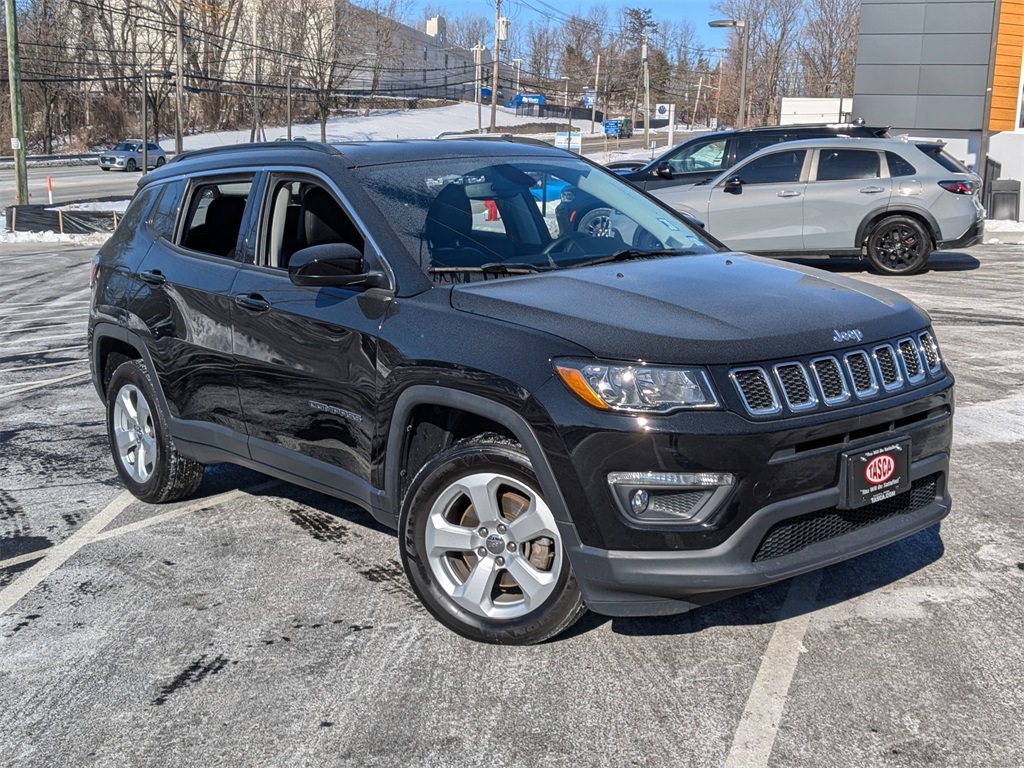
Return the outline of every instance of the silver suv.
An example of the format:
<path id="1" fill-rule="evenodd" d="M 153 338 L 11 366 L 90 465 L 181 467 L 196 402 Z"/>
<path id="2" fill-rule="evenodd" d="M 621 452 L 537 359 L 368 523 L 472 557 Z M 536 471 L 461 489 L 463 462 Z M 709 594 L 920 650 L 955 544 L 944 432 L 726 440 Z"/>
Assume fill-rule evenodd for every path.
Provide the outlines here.
<path id="1" fill-rule="evenodd" d="M 142 140 L 129 140 L 118 143 L 113 149 L 102 152 L 99 158 L 99 167 L 106 172 L 113 169 L 134 172 L 143 165 Z M 158 168 L 163 166 L 167 161 L 165 152 L 157 143 L 148 142 L 146 162 L 149 168 Z"/>
<path id="2" fill-rule="evenodd" d="M 924 267 L 932 250 L 966 247 L 980 242 L 984 210 L 979 201 L 980 178 L 942 150 L 944 144 L 900 139 L 837 138 L 785 142 L 762 150 L 704 184 L 655 190 L 651 193 L 675 209 L 703 221 L 709 232 L 735 250 L 770 256 L 824 255 L 866 257 L 877 271 L 887 274 L 913 274 Z"/>

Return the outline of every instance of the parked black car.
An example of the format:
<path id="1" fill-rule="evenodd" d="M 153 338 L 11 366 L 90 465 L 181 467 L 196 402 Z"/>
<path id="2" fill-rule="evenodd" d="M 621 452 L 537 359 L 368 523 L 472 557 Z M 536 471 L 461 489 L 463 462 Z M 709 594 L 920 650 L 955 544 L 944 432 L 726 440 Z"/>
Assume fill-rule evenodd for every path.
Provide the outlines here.
<path id="1" fill-rule="evenodd" d="M 396 531 L 406 574 L 426 608 L 448 627 L 470 638 L 497 643 L 537 643 L 566 629 L 588 608 L 615 617 L 672 613 L 861 554 L 926 528 L 947 514 L 953 387 L 925 313 L 900 295 L 805 267 L 776 264 L 729 252 L 664 206 L 612 174 L 568 152 L 525 144 L 452 140 L 353 144 L 277 143 L 191 152 L 145 178 L 117 230 L 95 259 L 88 351 L 96 390 L 105 402 L 112 455 L 122 482 L 149 503 L 175 500 L 196 492 L 206 463 L 233 462 L 352 501 Z M 548 190 L 569 183 L 618 211 L 615 235 L 600 238 L 559 229 Z"/>

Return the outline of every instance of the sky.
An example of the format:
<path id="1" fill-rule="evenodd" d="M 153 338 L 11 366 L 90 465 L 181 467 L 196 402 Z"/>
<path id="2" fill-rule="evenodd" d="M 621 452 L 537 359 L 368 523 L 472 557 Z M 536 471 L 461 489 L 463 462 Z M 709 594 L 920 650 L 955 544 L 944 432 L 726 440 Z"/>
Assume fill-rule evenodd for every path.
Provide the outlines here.
<path id="1" fill-rule="evenodd" d="M 708 22 L 721 16 L 711 9 L 713 0 L 630 0 L 626 2 L 592 2 L 588 0 L 573 0 L 569 3 L 562 0 L 502 0 L 502 15 L 508 17 L 511 23 L 526 26 L 532 19 L 557 18 L 557 13 L 569 14 L 583 11 L 595 5 L 603 5 L 608 8 L 611 16 L 615 17 L 619 8 L 629 7 L 650 8 L 654 18 L 675 21 L 688 20 L 693 26 L 701 44 L 707 47 L 725 46 L 727 31 L 708 27 Z M 412 0 L 415 17 L 420 18 L 422 8 L 441 6 L 451 14 L 476 13 L 493 19 L 495 0 Z"/>

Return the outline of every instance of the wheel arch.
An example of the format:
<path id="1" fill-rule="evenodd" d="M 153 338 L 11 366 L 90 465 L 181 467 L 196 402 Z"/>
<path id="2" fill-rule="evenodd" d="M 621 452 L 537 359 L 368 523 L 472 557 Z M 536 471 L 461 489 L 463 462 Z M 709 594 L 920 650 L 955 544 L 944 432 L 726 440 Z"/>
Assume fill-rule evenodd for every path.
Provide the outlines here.
<path id="1" fill-rule="evenodd" d="M 497 432 L 506 434 L 519 442 L 530 461 L 547 502 L 560 526 L 561 536 L 578 541 L 567 507 L 545 453 L 531 426 L 522 415 L 508 406 L 476 394 L 436 385 L 414 385 L 404 390 L 397 400 L 387 436 L 385 467 L 385 493 L 396 516 L 403 500 L 404 490 L 412 475 L 410 457 L 417 461 L 420 457 L 414 443 L 419 425 L 426 422 L 416 420 L 427 412 L 451 420 L 458 429 L 446 438 L 432 433 L 432 429 L 423 430 L 421 438 L 428 449 L 442 440 L 451 440 L 484 432 Z"/>
<path id="2" fill-rule="evenodd" d="M 872 232 L 879 223 L 890 216 L 906 216 L 916 220 L 923 225 L 932 239 L 933 246 L 940 241 L 940 231 L 937 222 L 930 212 L 925 209 L 907 205 L 902 205 L 894 208 L 892 207 L 873 213 L 863 221 L 858 229 L 855 244 L 859 248 L 863 248 Z"/>
<path id="3" fill-rule="evenodd" d="M 106 402 L 106 392 L 112 371 L 108 370 L 109 362 L 119 356 L 125 360 L 139 359 L 147 367 L 157 396 L 157 404 L 165 418 L 170 417 L 170 410 L 152 359 L 149 349 L 141 338 L 133 332 L 110 324 L 102 323 L 96 325 L 92 332 L 92 364 L 94 383 L 102 401 Z"/>

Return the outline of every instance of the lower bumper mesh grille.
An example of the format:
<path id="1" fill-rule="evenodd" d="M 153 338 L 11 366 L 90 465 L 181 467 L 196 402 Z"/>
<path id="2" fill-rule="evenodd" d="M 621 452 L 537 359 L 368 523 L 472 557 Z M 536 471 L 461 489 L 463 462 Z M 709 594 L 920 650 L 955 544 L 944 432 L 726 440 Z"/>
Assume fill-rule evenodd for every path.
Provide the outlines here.
<path id="1" fill-rule="evenodd" d="M 754 554 L 753 562 L 759 562 L 796 553 L 814 544 L 852 532 L 897 515 L 911 513 L 923 508 L 935 500 L 940 474 L 936 473 L 913 482 L 910 489 L 892 498 L 864 507 L 852 510 L 841 510 L 834 507 L 783 520 L 771 527 Z"/>

